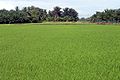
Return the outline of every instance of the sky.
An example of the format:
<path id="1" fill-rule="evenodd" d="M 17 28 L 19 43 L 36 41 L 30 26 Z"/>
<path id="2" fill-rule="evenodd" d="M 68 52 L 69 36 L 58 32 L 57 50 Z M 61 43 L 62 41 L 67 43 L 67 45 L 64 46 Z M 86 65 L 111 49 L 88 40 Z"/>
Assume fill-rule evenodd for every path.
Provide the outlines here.
<path id="1" fill-rule="evenodd" d="M 19 8 L 30 6 L 32 5 L 38 7 L 49 10 L 51 10 L 54 8 L 52 7 L 59 6 L 62 8 L 66 7 L 73 8 L 79 13 L 79 17 L 89 17 L 97 11 L 103 11 L 105 9 L 115 9 L 120 8 L 120 0 L 0 0 L 0 9 L 4 9 L 3 8 L 8 10 L 13 9 L 17 6 L 19 6 Z"/>

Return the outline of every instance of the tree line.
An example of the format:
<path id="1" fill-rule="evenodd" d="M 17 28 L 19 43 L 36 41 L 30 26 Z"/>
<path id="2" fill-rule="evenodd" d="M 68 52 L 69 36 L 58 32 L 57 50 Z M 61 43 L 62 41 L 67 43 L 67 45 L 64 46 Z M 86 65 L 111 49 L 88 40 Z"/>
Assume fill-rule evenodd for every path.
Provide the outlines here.
<path id="1" fill-rule="evenodd" d="M 120 9 L 106 9 L 102 12 L 97 12 L 93 15 L 90 17 L 90 21 L 93 22 L 103 22 L 110 23 L 108 22 L 113 23 L 119 23 L 120 21 Z"/>
<path id="2" fill-rule="evenodd" d="M 79 20 L 78 15 L 78 13 L 75 9 L 71 8 L 65 8 L 63 9 L 59 7 L 58 6 L 54 7 L 54 9 L 50 11 L 49 9 L 48 13 L 46 9 L 42 9 L 38 7 L 32 6 L 28 7 L 24 7 L 24 8 L 20 10 L 18 6 L 14 9 L 16 10 L 11 10 L 1 9 L 0 12 L 0 24 L 5 24 L 20 23 L 36 23 L 46 21 L 56 21 L 54 22 L 59 21 L 72 21 L 74 22 Z"/>

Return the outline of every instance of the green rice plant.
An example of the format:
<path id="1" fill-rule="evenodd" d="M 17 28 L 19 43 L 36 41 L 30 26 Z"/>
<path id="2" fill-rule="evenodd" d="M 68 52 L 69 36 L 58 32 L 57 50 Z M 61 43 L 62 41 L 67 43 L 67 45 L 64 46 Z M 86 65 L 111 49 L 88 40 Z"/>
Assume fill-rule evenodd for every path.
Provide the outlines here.
<path id="1" fill-rule="evenodd" d="M 120 80 L 120 26 L 118 25 L 97 25 L 93 24 L 65 25 L 51 25 L 29 24 L 12 24 L 10 25 L 0 25 L 0 80 Z"/>

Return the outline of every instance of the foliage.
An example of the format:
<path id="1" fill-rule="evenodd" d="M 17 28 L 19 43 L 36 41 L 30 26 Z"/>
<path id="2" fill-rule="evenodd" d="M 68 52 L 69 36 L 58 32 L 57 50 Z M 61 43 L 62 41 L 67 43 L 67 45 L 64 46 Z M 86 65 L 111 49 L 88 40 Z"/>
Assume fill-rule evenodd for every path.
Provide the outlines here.
<path id="1" fill-rule="evenodd" d="M 65 8 L 64 7 L 63 12 L 60 7 L 57 6 L 56 8 L 55 6 L 53 11 L 49 11 L 48 14 L 48 21 L 58 21 L 71 22 L 75 22 L 79 20 L 77 11 L 76 11 L 72 8 Z"/>
<path id="2" fill-rule="evenodd" d="M 16 10 L 11 10 L 9 11 L 4 9 L 0 10 L 0 24 L 4 24 L 7 23 L 5 24 L 16 23 L 36 23 L 46 21 L 77 21 L 78 19 L 78 13 L 73 9 L 71 9 L 67 8 L 70 10 L 66 11 L 61 11 L 61 8 L 59 7 L 55 7 L 53 11 L 49 11 L 47 14 L 47 11 L 44 9 L 43 9 L 36 7 L 32 6 L 28 7 L 24 7 L 21 11 L 18 6 L 14 9 Z M 65 14 L 68 13 L 70 14 Z"/>
<path id="3" fill-rule="evenodd" d="M 91 21 L 94 22 L 106 22 L 119 23 L 120 21 L 120 9 L 107 9 L 102 12 L 95 12 L 97 13 L 91 16 Z"/>
<path id="4" fill-rule="evenodd" d="M 10 10 L 10 11 L 3 9 L 4 10 L 0 10 L 0 23 L 2 24 L 7 23 L 5 24 L 12 23 L 35 23 L 44 21 L 46 18 L 47 14 L 46 10 L 38 8 L 39 7 L 30 6 L 32 7 L 25 7 L 21 10 L 20 11 L 18 7 L 15 8 L 15 10 Z"/>

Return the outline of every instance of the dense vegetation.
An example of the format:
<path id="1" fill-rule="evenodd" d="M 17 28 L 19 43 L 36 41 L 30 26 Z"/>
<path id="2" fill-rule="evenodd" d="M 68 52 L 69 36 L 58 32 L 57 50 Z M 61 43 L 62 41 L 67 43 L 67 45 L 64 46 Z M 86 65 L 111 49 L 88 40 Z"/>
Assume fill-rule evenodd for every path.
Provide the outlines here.
<path id="1" fill-rule="evenodd" d="M 91 20 L 91 22 L 105 22 L 109 23 L 107 22 L 115 23 L 119 23 L 120 21 L 120 9 L 107 9 L 102 12 L 96 12 L 96 14 L 95 14 L 90 18 Z"/>
<path id="2" fill-rule="evenodd" d="M 75 10 L 71 8 L 67 8 L 63 9 L 63 12 L 60 7 L 55 7 L 53 11 L 49 11 L 47 14 L 47 11 L 44 9 L 43 9 L 36 7 L 33 6 L 29 7 L 24 7 L 21 11 L 17 6 L 15 10 L 12 10 L 8 11 L 10 10 L 6 10 L 4 9 L 0 10 L 0 24 L 4 24 L 4 23 L 8 24 L 13 23 L 35 23 L 45 21 L 78 21 L 78 14 Z"/>
<path id="3" fill-rule="evenodd" d="M 12 24 L 14 25 L 0 25 L 0 80 L 120 80 L 120 26 L 118 25 L 65 25 L 35 25 L 37 24 L 31 25 L 33 24 L 16 25 Z"/>
<path id="4" fill-rule="evenodd" d="M 62 12 L 60 7 L 55 7 L 53 11 L 49 11 L 48 14 L 47 21 L 64 21 L 64 22 L 68 21 L 66 22 L 71 21 L 75 21 L 75 22 L 79 20 L 77 11 L 76 11 L 72 8 L 64 8 Z"/>
<path id="5" fill-rule="evenodd" d="M 39 23 L 45 21 L 52 22 L 50 21 L 55 22 L 74 22 L 78 21 L 89 22 L 87 21 L 94 22 L 98 22 L 113 23 L 120 23 L 120 9 L 106 9 L 102 12 L 98 12 L 98 11 L 90 17 L 88 18 L 84 18 L 84 17 L 80 19 L 79 20 L 78 13 L 75 9 L 66 7 L 67 8 L 63 8 L 63 9 L 57 6 L 52 9 L 54 10 L 49 10 L 48 13 L 46 9 L 44 9 L 37 7 L 33 6 L 27 7 L 25 7 L 20 10 L 18 6 L 14 9 L 16 10 L 8 10 L 4 9 L 0 10 L 0 24 L 4 24 L 19 23 Z"/>

